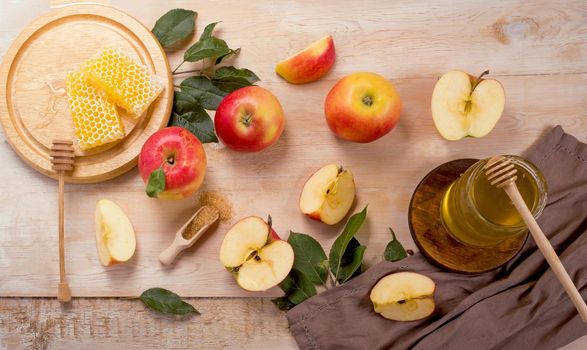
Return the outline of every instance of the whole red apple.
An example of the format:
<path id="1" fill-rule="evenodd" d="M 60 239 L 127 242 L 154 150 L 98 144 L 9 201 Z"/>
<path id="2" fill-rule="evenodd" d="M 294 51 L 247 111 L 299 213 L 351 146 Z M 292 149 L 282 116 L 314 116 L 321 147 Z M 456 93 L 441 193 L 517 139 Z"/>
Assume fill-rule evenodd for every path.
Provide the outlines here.
<path id="1" fill-rule="evenodd" d="M 285 122 L 283 109 L 277 98 L 266 89 L 256 86 L 249 86 L 234 91 L 223 99 L 217 109 L 215 117 L 215 130 L 220 140 L 231 149 L 242 152 L 256 152 L 268 147 L 277 141 L 283 132 Z"/>
<path id="2" fill-rule="evenodd" d="M 338 81 L 330 91 L 325 101 L 325 113 L 327 124 L 334 134 L 349 141 L 365 143 L 373 141 L 383 136 L 393 129 L 399 120 L 402 107 L 401 98 L 391 83 L 381 76 L 374 73 L 353 73 Z"/>
<path id="3" fill-rule="evenodd" d="M 197 190 L 202 183 L 206 172 L 207 160 L 205 152 L 199 140 L 189 131 L 180 127 L 168 127 L 160 130 L 149 137 L 143 146 L 139 158 L 138 165 L 140 173 L 147 186 L 147 195 L 164 199 L 179 199 L 187 197 Z"/>

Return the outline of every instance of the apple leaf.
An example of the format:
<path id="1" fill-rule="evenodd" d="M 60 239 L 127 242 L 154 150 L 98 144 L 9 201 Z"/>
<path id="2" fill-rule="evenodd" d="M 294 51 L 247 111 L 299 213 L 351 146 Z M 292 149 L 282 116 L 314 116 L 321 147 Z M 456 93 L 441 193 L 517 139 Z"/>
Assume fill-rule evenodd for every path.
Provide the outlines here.
<path id="1" fill-rule="evenodd" d="M 341 283 L 349 279 L 358 267 L 360 267 L 360 263 L 353 271 L 352 268 L 358 263 L 354 260 L 360 257 L 361 261 L 365 248 L 360 249 L 360 243 L 359 247 L 353 246 L 351 252 L 347 253 L 347 248 L 354 237 L 365 221 L 367 214 L 367 206 L 359 213 L 355 214 L 350 217 L 342 232 L 332 245 L 329 256 L 329 264 L 335 281 Z M 353 255 L 352 264 L 348 264 L 348 254 Z M 344 255 L 347 254 L 347 259 L 343 260 Z M 352 270 L 350 274 L 348 270 Z"/>
<path id="2" fill-rule="evenodd" d="M 392 262 L 401 260 L 407 257 L 407 253 L 402 244 L 397 239 L 393 230 L 390 227 L 389 229 L 392 236 L 392 239 L 387 245 L 384 252 L 384 259 Z"/>
<path id="3" fill-rule="evenodd" d="M 180 9 L 174 9 L 169 11 L 164 15 L 158 19 L 153 28 L 152 32 L 156 37 L 163 47 L 168 47 L 181 40 L 185 39 L 194 33 L 195 21 L 197 14 L 196 12 L 190 10 Z"/>
<path id="4" fill-rule="evenodd" d="M 300 272 L 295 269 L 292 269 L 287 277 L 279 284 L 280 288 L 284 291 L 285 297 L 295 305 L 299 304 L 312 296 L 316 295 L 316 289 L 314 285 L 304 274 Z"/>
<path id="5" fill-rule="evenodd" d="M 301 233 L 290 232 L 288 240 L 294 251 L 295 258 L 293 268 L 304 274 L 313 284 L 321 284 L 326 282 L 328 271 L 327 265 L 325 266 L 324 262 L 327 258 L 323 249 L 317 241 L 309 235 Z"/>
<path id="6" fill-rule="evenodd" d="M 193 313 L 200 314 L 191 304 L 185 302 L 176 294 L 168 290 L 161 288 L 150 288 L 142 293 L 140 297 L 139 297 L 144 304 L 152 310 L 167 315 L 185 315 Z"/>
<path id="7" fill-rule="evenodd" d="M 245 68 L 239 69 L 232 66 L 225 66 L 227 67 L 222 67 L 216 70 L 212 78 L 213 84 L 222 90 L 227 92 L 231 92 L 240 88 L 252 85 L 256 82 L 260 80 L 257 75 L 250 70 Z"/>
<path id="8" fill-rule="evenodd" d="M 173 108 L 176 113 L 180 114 L 184 114 L 189 112 L 198 111 L 203 108 L 197 100 L 189 94 L 184 92 L 178 91 L 174 91 L 174 103 Z"/>
<path id="9" fill-rule="evenodd" d="M 200 106 L 199 109 L 183 114 L 173 113 L 170 126 L 179 126 L 185 128 L 197 137 L 201 143 L 217 143 L 218 139 L 215 133 L 214 125 L 208 113 Z"/>
<path id="10" fill-rule="evenodd" d="M 181 89 L 181 92 L 189 94 L 194 99 L 199 102 L 202 107 L 209 110 L 216 110 L 221 101 L 228 93 L 220 89 L 212 84 L 211 80 L 203 76 L 193 76 L 182 81 L 180 85 Z"/>
<path id="11" fill-rule="evenodd" d="M 201 40 L 211 37 L 216 25 L 221 22 L 214 22 L 209 24 L 205 27 L 205 28 L 200 37 L 200 41 Z"/>
<path id="12" fill-rule="evenodd" d="M 361 274 L 361 269 L 364 253 L 366 249 L 366 246 L 361 245 L 358 240 L 354 237 L 352 237 L 342 257 L 340 266 L 338 270 L 337 282 L 341 284 L 346 282 L 351 279 Z"/>
<path id="13" fill-rule="evenodd" d="M 196 62 L 208 58 L 217 58 L 231 53 L 232 51 L 228 46 L 224 40 L 214 37 L 205 37 L 207 38 L 201 39 L 189 48 L 184 54 L 184 60 L 188 62 Z"/>
<path id="14" fill-rule="evenodd" d="M 232 55 L 238 55 L 242 49 L 238 48 L 236 50 L 232 50 L 231 48 L 231 52 L 228 53 L 222 56 L 220 56 L 216 59 L 215 64 L 217 65 L 221 63 L 224 59 Z"/>
<path id="15" fill-rule="evenodd" d="M 148 182 L 146 188 L 146 193 L 149 197 L 153 198 L 157 198 L 159 194 L 165 190 L 165 173 L 162 167 L 160 167 L 152 172 L 149 176 Z"/>
<path id="16" fill-rule="evenodd" d="M 272 299 L 271 300 L 272 303 L 276 305 L 279 310 L 283 311 L 287 311 L 293 308 L 297 304 L 292 303 L 288 298 L 284 296 L 285 297 L 280 297 Z"/>

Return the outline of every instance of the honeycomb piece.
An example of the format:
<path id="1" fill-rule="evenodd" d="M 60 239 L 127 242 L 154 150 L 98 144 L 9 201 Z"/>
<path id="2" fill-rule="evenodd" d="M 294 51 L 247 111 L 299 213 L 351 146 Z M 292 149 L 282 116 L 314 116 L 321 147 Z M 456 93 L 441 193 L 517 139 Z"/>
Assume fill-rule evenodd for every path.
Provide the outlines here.
<path id="1" fill-rule="evenodd" d="M 108 143 L 122 139 L 125 135 L 123 124 L 116 110 L 115 104 L 107 97 L 105 93 L 91 84 L 83 73 L 79 72 L 69 72 L 66 78 L 66 89 L 77 140 L 79 145 L 82 150 L 87 150 Z"/>
<path id="2" fill-rule="evenodd" d="M 164 86 L 162 81 L 159 77 L 150 74 L 147 67 L 136 62 L 131 58 L 115 48 L 107 48 L 101 52 L 95 57 L 85 62 L 82 67 L 82 71 L 86 74 L 91 82 L 105 91 L 108 96 L 119 106 L 135 117 L 139 117 L 157 97 L 162 91 Z"/>

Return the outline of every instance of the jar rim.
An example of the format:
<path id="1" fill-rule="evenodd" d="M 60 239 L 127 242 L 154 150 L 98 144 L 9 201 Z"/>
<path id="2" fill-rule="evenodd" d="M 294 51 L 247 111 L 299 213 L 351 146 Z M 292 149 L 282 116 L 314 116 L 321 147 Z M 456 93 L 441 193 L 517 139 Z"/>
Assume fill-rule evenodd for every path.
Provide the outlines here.
<path id="1" fill-rule="evenodd" d="M 525 169 L 532 177 L 538 188 L 538 202 L 535 209 L 529 208 L 534 218 L 537 219 L 542 213 L 546 205 L 547 197 L 547 184 L 540 170 L 530 161 L 521 157 L 514 155 L 503 155 L 508 158 L 515 164 Z M 480 213 L 475 204 L 472 191 L 467 191 L 466 197 L 467 199 L 467 205 L 473 212 L 480 219 L 487 225 L 493 229 L 500 229 L 504 227 L 488 220 Z M 474 180 L 479 176 L 485 176 L 482 171 L 484 166 L 489 159 L 489 158 L 480 160 L 471 166 L 467 171 L 471 170 L 471 176 L 468 176 L 466 188 L 471 188 Z M 512 226 L 512 229 L 520 229 L 526 226 L 522 221 L 520 225 Z"/>

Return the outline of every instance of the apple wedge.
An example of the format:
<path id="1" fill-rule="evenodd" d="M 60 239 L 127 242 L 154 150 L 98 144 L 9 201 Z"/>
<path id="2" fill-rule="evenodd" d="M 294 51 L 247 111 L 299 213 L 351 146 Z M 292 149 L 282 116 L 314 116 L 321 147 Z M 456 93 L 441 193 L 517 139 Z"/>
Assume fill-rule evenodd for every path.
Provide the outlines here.
<path id="1" fill-rule="evenodd" d="M 321 168 L 317 171 L 308 179 L 303 188 L 300 198 L 300 210 L 309 217 L 327 224 L 333 225 L 341 221 L 346 215 L 352 206 L 355 196 L 356 189 L 352 173 L 335 164 L 330 164 Z"/>
<path id="2" fill-rule="evenodd" d="M 281 240 L 271 227 L 271 220 L 269 224 L 259 217 L 251 216 L 238 221 L 227 233 L 220 248 L 220 260 L 224 267 L 232 273 L 238 285 L 242 288 L 249 291 L 264 291 L 277 285 L 289 274 L 294 262 L 294 251 L 288 242 Z"/>
<path id="3" fill-rule="evenodd" d="M 497 122 L 501 117 L 505 106 L 505 95 L 503 87 L 496 79 L 482 79 L 489 71 L 484 72 L 477 79 L 462 71 L 450 71 L 443 75 L 436 84 L 432 95 L 431 106 L 433 120 L 438 131 L 446 140 L 458 140 L 467 136 L 482 137 L 488 134 L 495 126 Z"/>
<path id="4" fill-rule="evenodd" d="M 316 80 L 327 74 L 333 66 L 335 61 L 335 48 L 332 36 L 328 35 L 315 42 L 305 49 L 286 59 L 278 63 L 275 68 L 276 73 L 289 82 L 295 84 L 301 84 L 311 82 Z"/>
<path id="5" fill-rule="evenodd" d="M 96 237 L 97 248 L 100 261 L 104 266 L 109 266 L 118 263 L 128 261 L 134 254 L 136 247 L 136 243 L 135 232 L 129 219 L 120 207 L 112 201 L 103 199 L 97 202 L 95 213 Z"/>
<path id="6" fill-rule="evenodd" d="M 374 307 L 374 311 L 387 319 L 399 321 L 412 321 L 421 319 L 427 317 L 432 314 L 435 308 L 434 296 L 435 288 L 435 283 L 428 277 L 417 273 L 409 272 L 397 272 L 384 277 L 371 289 L 370 298 Z"/>

